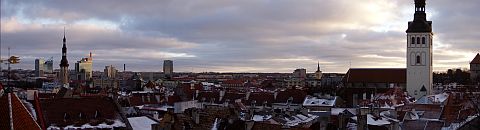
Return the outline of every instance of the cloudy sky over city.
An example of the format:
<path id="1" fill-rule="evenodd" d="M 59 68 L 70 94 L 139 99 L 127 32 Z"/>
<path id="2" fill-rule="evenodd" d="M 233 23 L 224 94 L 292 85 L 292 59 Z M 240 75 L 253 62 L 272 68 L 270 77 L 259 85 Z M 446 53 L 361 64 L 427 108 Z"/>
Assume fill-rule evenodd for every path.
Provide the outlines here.
<path id="1" fill-rule="evenodd" d="M 21 63 L 13 68 L 34 69 L 34 58 L 54 59 L 56 69 L 61 58 L 61 48 L 64 26 L 66 30 L 68 53 L 71 70 L 76 61 L 87 56 L 90 51 L 94 54 L 94 69 L 101 70 L 106 65 L 113 65 L 119 68 L 126 64 L 129 71 L 161 71 L 164 59 L 174 60 L 175 71 L 187 71 L 202 72 L 206 71 L 229 72 L 291 72 L 296 68 L 306 68 L 308 72 L 314 72 L 319 61 L 323 72 L 346 72 L 348 68 L 405 68 L 407 22 L 413 19 L 414 8 L 413 0 L 94 0 L 1 0 L 1 40 L 2 58 L 7 56 L 7 47 L 11 47 L 11 53 L 21 57 Z M 443 71 L 449 68 L 467 68 L 469 62 L 480 50 L 480 33 L 479 0 L 427 0 L 427 19 L 433 21 L 434 41 L 434 71 Z"/>

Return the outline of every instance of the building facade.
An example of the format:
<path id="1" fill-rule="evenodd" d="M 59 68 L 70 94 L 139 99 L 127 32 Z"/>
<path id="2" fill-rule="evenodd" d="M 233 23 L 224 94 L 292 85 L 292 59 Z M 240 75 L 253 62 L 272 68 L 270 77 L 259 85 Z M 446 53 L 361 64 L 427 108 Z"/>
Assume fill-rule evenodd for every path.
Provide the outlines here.
<path id="1" fill-rule="evenodd" d="M 77 74 L 77 80 L 87 80 L 92 78 L 92 71 L 93 61 L 92 54 L 90 51 L 89 57 L 85 58 L 83 58 L 75 64 L 75 70 Z"/>
<path id="2" fill-rule="evenodd" d="M 105 66 L 104 72 L 104 76 L 111 79 L 116 77 L 118 70 L 112 65 L 108 65 L 110 66 Z"/>
<path id="3" fill-rule="evenodd" d="M 478 52 L 474 59 L 470 62 L 470 78 L 473 83 L 476 84 L 480 83 L 480 55 Z"/>
<path id="4" fill-rule="evenodd" d="M 39 59 L 35 59 L 35 76 L 40 77 L 42 77 L 44 75 L 45 69 L 45 63 L 44 59 L 40 58 Z"/>
<path id="5" fill-rule="evenodd" d="M 173 73 L 173 61 L 171 60 L 164 60 L 163 69 L 164 74 L 167 76 L 171 76 Z"/>
<path id="6" fill-rule="evenodd" d="M 418 99 L 422 96 L 431 94 L 432 86 L 433 82 L 432 59 L 432 45 L 433 34 L 431 24 L 432 26 L 432 21 L 427 21 L 426 17 L 425 8 L 426 3 L 425 0 L 415 0 L 415 9 L 414 20 L 408 23 L 408 29 L 406 30 L 407 36 L 407 55 L 406 53 L 407 61 L 407 88 L 408 94 Z"/>
<path id="7" fill-rule="evenodd" d="M 45 73 L 53 73 L 54 72 L 53 65 L 53 56 L 52 58 L 47 60 L 46 62 L 45 60 L 45 71 L 44 69 Z"/>
<path id="8" fill-rule="evenodd" d="M 294 70 L 293 75 L 294 78 L 306 78 L 307 77 L 306 70 L 307 69 L 302 68 Z"/>

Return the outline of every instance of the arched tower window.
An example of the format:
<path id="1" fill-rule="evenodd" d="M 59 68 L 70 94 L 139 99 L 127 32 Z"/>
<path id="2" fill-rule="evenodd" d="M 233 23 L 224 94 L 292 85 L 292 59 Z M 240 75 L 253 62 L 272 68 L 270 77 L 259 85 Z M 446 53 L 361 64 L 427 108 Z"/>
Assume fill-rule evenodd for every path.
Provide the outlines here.
<path id="1" fill-rule="evenodd" d="M 417 37 L 417 44 L 420 44 L 420 37 Z"/>
<path id="2" fill-rule="evenodd" d="M 416 59 L 416 63 L 419 64 L 421 63 L 420 56 L 417 56 Z"/>
<path id="3" fill-rule="evenodd" d="M 411 44 L 415 44 L 415 37 L 412 37 L 411 40 Z"/>
<path id="4" fill-rule="evenodd" d="M 425 44 L 426 40 L 425 37 L 422 37 L 422 44 Z"/>

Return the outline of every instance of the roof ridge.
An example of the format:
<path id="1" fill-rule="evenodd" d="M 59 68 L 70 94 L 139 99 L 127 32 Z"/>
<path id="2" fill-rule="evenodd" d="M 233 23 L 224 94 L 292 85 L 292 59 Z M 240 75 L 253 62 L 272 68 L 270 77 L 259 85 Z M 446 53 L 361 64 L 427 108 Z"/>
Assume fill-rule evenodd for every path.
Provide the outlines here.
<path id="1" fill-rule="evenodd" d="M 33 116 L 30 112 L 29 110 L 28 112 L 28 110 L 20 99 L 14 94 L 14 98 L 15 96 L 16 98 L 19 102 L 22 107 L 23 105 L 24 110 L 26 110 L 29 116 L 34 122 L 35 126 L 36 125 L 40 130 L 41 128 L 38 123 L 37 123 L 35 118 L 33 118 Z M 10 119 L 13 120 L 13 118 Z M 13 111 L 12 114 L 13 116 Z M 9 103 L 11 103 L 10 101 Z M 13 122 L 11 123 L 13 124 Z M 13 125 L 12 126 L 13 129 Z"/>
<path id="2" fill-rule="evenodd" d="M 9 117 L 11 130 L 13 130 L 14 129 L 13 118 L 12 106 L 11 99 L 11 93 L 8 93 L 7 96 L 9 113 Z"/>

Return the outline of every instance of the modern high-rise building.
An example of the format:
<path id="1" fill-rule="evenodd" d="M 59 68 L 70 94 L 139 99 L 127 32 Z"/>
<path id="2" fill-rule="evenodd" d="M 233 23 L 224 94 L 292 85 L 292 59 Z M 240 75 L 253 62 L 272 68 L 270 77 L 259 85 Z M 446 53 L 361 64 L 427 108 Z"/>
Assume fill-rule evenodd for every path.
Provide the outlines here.
<path id="1" fill-rule="evenodd" d="M 302 68 L 300 69 L 298 69 L 294 70 L 293 75 L 294 78 L 306 78 L 306 69 Z"/>
<path id="2" fill-rule="evenodd" d="M 40 58 L 39 59 L 35 59 L 35 76 L 40 77 L 42 77 L 44 75 L 45 69 L 45 63 L 44 59 Z"/>
<path id="3" fill-rule="evenodd" d="M 54 72 L 53 69 L 53 58 L 50 58 L 52 59 L 47 59 L 49 60 L 45 61 L 45 68 L 44 72 L 47 73 L 53 73 Z"/>
<path id="4" fill-rule="evenodd" d="M 105 77 L 110 78 L 115 78 L 118 71 L 113 65 L 108 65 L 110 66 L 105 66 L 104 73 Z"/>
<path id="5" fill-rule="evenodd" d="M 89 57 L 85 58 L 82 58 L 79 62 L 78 60 L 76 64 L 75 62 L 75 71 L 77 74 L 77 80 L 87 80 L 92 78 L 93 72 L 93 61 L 92 54 L 90 51 Z"/>
<path id="6" fill-rule="evenodd" d="M 66 44 L 65 29 L 64 31 L 63 45 L 62 50 L 62 57 L 60 65 L 60 72 L 59 76 L 61 83 L 63 86 L 64 87 L 69 87 L 69 79 L 68 68 L 69 66 L 67 58 L 67 49 Z"/>
<path id="7" fill-rule="evenodd" d="M 432 47 L 433 43 L 432 21 L 427 21 L 426 17 L 425 8 L 426 3 L 425 0 L 415 0 L 415 12 L 413 21 L 408 22 L 408 29 L 406 30 L 407 36 L 407 51 L 406 55 L 407 59 L 407 88 L 408 94 L 418 99 L 424 95 L 428 95 L 432 93 L 433 76 L 432 71 L 432 58 L 433 54 Z"/>
<path id="8" fill-rule="evenodd" d="M 164 74 L 168 76 L 171 76 L 173 73 L 173 61 L 171 60 L 164 60 L 163 69 Z"/>

